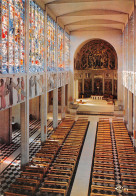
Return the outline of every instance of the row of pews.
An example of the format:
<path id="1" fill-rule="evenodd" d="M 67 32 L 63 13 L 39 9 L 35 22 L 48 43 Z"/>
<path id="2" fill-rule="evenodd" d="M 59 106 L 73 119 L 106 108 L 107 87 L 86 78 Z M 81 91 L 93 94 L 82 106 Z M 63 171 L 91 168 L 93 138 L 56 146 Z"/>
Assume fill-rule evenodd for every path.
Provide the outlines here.
<path id="1" fill-rule="evenodd" d="M 59 194 L 66 195 L 68 191 L 72 178 L 74 170 L 76 166 L 78 158 L 83 142 L 88 125 L 88 121 L 83 119 L 77 120 L 76 123 L 73 119 L 69 118 L 62 121 L 54 132 L 50 136 L 42 146 L 40 150 L 36 154 L 25 168 L 21 173 L 20 177 L 16 179 L 16 180 L 10 187 L 9 191 L 4 193 L 5 196 L 17 196 L 36 195 L 36 192 L 39 191 L 41 195 L 47 195 L 51 193 L 53 194 Z"/>
<path id="2" fill-rule="evenodd" d="M 96 140 L 95 147 L 94 158 L 91 177 L 90 187 L 89 192 L 90 196 L 112 196 L 116 195 L 125 196 L 136 196 L 136 154 L 134 151 L 133 145 L 129 135 L 127 129 L 123 120 L 119 119 L 113 119 L 111 124 L 108 119 L 99 119 L 97 130 Z"/>
<path id="3" fill-rule="evenodd" d="M 112 195 L 116 195 L 115 188 L 115 176 L 114 171 L 113 152 L 112 146 L 111 131 L 111 127 L 110 123 L 108 119 L 100 119 L 98 123 L 97 135 L 96 140 L 95 152 L 94 157 L 93 169 L 92 173 L 92 177 L 91 188 L 90 186 L 91 191 L 90 196 L 101 196 L 101 195 L 105 196 Z"/>
<path id="4" fill-rule="evenodd" d="M 73 127 L 69 133 L 64 143 L 58 153 L 49 171 L 46 178 L 45 178 L 43 187 L 39 190 L 41 190 L 41 195 L 45 195 L 45 193 L 53 193 L 53 195 L 57 194 L 58 193 L 65 196 L 66 195 L 67 195 L 70 185 L 72 181 L 73 174 L 75 170 L 79 156 L 83 143 L 87 128 L 88 124 L 88 120 L 82 119 L 80 119 L 76 121 Z M 62 131 L 64 128 L 65 127 L 62 127 Z"/>
<path id="5" fill-rule="evenodd" d="M 113 123 L 113 129 L 115 137 L 117 151 L 119 164 L 120 170 L 121 179 L 122 185 L 122 190 L 125 196 L 126 195 L 136 195 L 136 154 L 134 151 L 134 149 L 129 135 L 126 127 L 123 121 L 119 120 L 114 120 Z"/>
<path id="6" fill-rule="evenodd" d="M 62 144 L 65 139 L 61 137 L 60 132 L 61 131 L 58 127 L 58 129 L 56 129 L 52 135 L 52 137 L 46 141 L 39 151 L 36 153 L 35 157 L 33 157 L 31 162 L 26 166 L 25 167 L 24 171 L 21 173 L 20 177 L 16 179 L 15 183 L 11 184 L 9 191 L 4 193 L 5 196 L 11 196 L 9 195 L 15 196 L 24 195 L 22 196 L 29 195 L 34 195 L 37 190 L 38 189 L 40 184 L 43 182 L 44 178 L 48 171 Z M 60 125 L 61 126 L 63 126 L 66 134 L 68 134 L 71 129 L 73 125 L 74 121 L 72 120 L 69 122 L 68 120 L 64 120 Z M 55 138 L 57 139 L 53 139 L 53 137 Z"/>

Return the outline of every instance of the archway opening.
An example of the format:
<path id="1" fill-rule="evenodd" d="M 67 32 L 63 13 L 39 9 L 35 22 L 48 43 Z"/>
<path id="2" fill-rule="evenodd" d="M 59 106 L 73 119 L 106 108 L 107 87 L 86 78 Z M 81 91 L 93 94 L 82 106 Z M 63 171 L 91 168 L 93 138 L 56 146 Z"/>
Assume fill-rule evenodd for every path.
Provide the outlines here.
<path id="1" fill-rule="evenodd" d="M 118 67 L 117 58 L 117 54 L 114 48 L 111 44 L 104 40 L 99 39 L 95 39 L 89 41 L 82 46 L 78 51 L 75 57 L 74 62 L 74 73 L 75 87 L 75 97 L 76 99 L 81 98 L 88 98 L 94 95 L 97 96 L 103 96 L 103 99 L 117 99 L 117 65 Z"/>

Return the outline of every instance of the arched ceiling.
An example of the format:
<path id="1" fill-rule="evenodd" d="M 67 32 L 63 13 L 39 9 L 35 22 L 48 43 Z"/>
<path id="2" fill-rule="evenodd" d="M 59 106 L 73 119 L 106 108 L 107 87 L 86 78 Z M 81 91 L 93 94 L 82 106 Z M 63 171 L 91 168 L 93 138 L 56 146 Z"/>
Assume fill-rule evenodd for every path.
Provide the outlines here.
<path id="1" fill-rule="evenodd" d="M 129 18 L 133 11 L 136 0 L 41 0 L 55 15 L 63 24 L 63 25 L 67 27 L 70 32 L 76 31 L 93 30 L 108 30 L 110 29 L 123 31 L 125 26 L 127 23 Z"/>

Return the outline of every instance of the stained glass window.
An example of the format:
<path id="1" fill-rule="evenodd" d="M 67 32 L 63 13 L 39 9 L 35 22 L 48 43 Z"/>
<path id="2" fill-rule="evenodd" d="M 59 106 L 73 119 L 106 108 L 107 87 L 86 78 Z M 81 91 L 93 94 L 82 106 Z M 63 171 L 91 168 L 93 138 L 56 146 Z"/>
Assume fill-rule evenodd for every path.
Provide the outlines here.
<path id="1" fill-rule="evenodd" d="M 70 35 L 69 34 L 65 32 L 65 69 L 68 70 L 70 65 L 69 66 L 70 60 Z"/>
<path id="2" fill-rule="evenodd" d="M 1 29 L 2 27 L 1 40 L 2 45 L 1 54 L 1 58 L 0 56 L 1 62 L 0 73 L 4 74 L 9 73 L 14 73 L 23 72 L 25 71 L 24 62 L 24 30 L 25 10 L 25 0 L 2 0 L 1 3 Z"/>
<path id="3" fill-rule="evenodd" d="M 48 71 L 52 71 L 55 70 L 55 28 L 56 24 L 54 20 L 48 15 L 47 18 L 47 69 Z"/>
<path id="4" fill-rule="evenodd" d="M 31 0 L 30 1 L 29 11 L 30 15 L 29 32 L 29 42 L 30 40 L 29 47 L 30 47 L 29 52 L 29 71 L 32 72 L 37 72 L 44 71 L 44 11 L 35 3 Z"/>
<path id="5" fill-rule="evenodd" d="M 64 68 L 64 57 L 63 44 L 64 46 L 63 41 L 63 30 L 59 25 L 58 28 L 58 66 L 59 70 L 63 70 Z"/>

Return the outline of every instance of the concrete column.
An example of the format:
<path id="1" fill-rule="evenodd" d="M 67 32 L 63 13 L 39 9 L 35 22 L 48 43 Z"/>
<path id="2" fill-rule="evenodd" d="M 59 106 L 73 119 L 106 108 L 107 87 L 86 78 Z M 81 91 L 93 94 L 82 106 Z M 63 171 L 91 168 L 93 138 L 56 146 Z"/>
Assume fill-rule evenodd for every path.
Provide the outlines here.
<path id="1" fill-rule="evenodd" d="M 41 142 L 44 143 L 46 141 L 47 137 L 47 93 L 42 95 L 41 96 Z"/>
<path id="2" fill-rule="evenodd" d="M 53 90 L 53 128 L 56 128 L 58 125 L 58 88 L 57 88 Z"/>
<path id="3" fill-rule="evenodd" d="M 20 116 L 21 120 L 20 118 L 21 126 L 21 167 L 23 168 L 29 161 L 29 116 L 27 112 L 28 112 L 27 107 L 28 107 L 26 102 L 24 102 L 20 104 Z"/>
<path id="4" fill-rule="evenodd" d="M 132 126 L 133 121 L 132 110 L 132 92 L 129 91 L 128 94 L 128 131 L 131 133 L 133 133 L 133 124 Z"/>
<path id="5" fill-rule="evenodd" d="M 134 109 L 133 113 L 134 117 L 134 126 L 133 129 L 134 127 L 133 132 L 133 143 L 135 151 L 136 151 L 136 96 L 134 96 Z"/>
<path id="6" fill-rule="evenodd" d="M 26 99 L 24 103 L 21 103 L 20 108 L 20 113 L 21 131 L 21 167 L 24 168 L 24 167 L 29 161 L 29 0 L 27 0 L 26 3 L 26 9 L 25 26 L 25 59 L 26 83 Z"/>
<path id="7" fill-rule="evenodd" d="M 128 90 L 129 89 L 125 88 L 124 97 L 124 119 L 126 122 L 127 124 L 128 122 Z"/>
<path id="8" fill-rule="evenodd" d="M 61 89 L 61 119 L 64 119 L 65 117 L 65 86 L 62 86 Z"/>
<path id="9" fill-rule="evenodd" d="M 133 142 L 135 151 L 136 153 L 136 84 L 135 86 L 136 78 L 136 7 L 135 5 L 134 12 L 134 74 L 135 72 L 134 77 L 134 122 L 133 137 Z"/>

